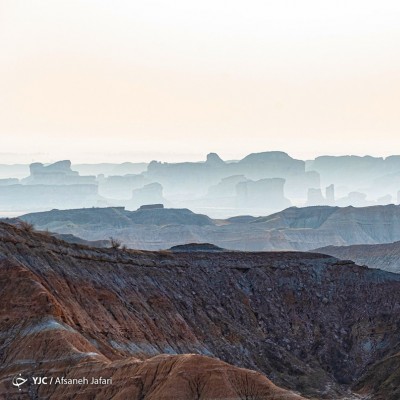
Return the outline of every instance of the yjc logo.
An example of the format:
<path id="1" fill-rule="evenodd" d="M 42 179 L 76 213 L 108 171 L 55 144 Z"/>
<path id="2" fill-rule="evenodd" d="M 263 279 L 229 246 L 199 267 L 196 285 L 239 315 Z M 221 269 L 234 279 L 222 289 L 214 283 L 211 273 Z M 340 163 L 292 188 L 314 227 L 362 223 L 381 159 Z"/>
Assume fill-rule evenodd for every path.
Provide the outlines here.
<path id="1" fill-rule="evenodd" d="M 29 380 L 24 378 L 23 378 L 20 373 L 19 375 L 15 376 L 12 381 L 13 386 L 18 387 L 19 390 L 21 390 L 20 386 L 21 386 Z"/>

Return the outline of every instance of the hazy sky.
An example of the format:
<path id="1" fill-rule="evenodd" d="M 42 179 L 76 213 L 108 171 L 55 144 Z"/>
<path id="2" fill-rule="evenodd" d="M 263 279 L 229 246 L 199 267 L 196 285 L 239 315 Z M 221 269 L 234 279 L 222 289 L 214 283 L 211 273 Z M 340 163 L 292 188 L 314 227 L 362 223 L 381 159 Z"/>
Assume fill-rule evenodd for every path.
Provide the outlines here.
<path id="1" fill-rule="evenodd" d="M 70 158 L 74 161 L 174 159 L 202 159 L 208 151 L 216 151 L 224 158 L 236 158 L 255 151 L 283 150 L 296 157 L 309 158 L 319 154 L 361 154 L 386 155 L 400 152 L 400 2 L 383 0 L 228 0 L 141 0 L 0 0 L 0 153 L 20 153 L 18 160 Z M 0 163 L 12 156 L 0 156 Z"/>

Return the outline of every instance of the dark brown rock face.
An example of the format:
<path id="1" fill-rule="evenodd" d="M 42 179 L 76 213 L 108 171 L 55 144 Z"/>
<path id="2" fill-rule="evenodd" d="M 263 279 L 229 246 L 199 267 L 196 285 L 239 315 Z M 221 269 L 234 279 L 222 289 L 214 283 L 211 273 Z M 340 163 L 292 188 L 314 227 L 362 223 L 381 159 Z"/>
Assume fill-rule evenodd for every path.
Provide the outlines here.
<path id="1" fill-rule="evenodd" d="M 98 249 L 66 243 L 46 235 L 29 232 L 0 223 L 0 396 L 10 392 L 10 379 L 18 373 L 29 376 L 54 372 L 70 376 L 108 376 L 121 383 L 110 388 L 98 388 L 99 398 L 93 388 L 85 388 L 81 397 L 70 397 L 76 394 L 65 386 L 45 388 L 27 385 L 24 398 L 139 399 L 293 399 L 293 395 L 274 386 L 265 378 L 248 370 L 241 370 L 207 357 L 216 357 L 231 364 L 261 372 L 279 386 L 294 390 L 309 398 L 342 398 L 352 386 L 362 381 L 373 364 L 391 355 L 400 339 L 398 324 L 400 313 L 400 276 L 377 270 L 372 270 L 318 254 L 296 253 L 244 253 L 236 252 L 197 253 L 145 252 Z M 242 395 L 230 378 L 232 374 L 249 383 L 259 395 Z M 193 380 L 199 383 L 199 397 L 191 397 L 188 387 Z M 374 392 L 376 388 L 362 384 L 359 390 Z M 196 365 L 202 365 L 200 377 L 193 372 Z M 164 397 L 157 390 L 169 388 Z M 178 386 L 180 397 L 173 397 Z M 223 387 L 224 395 L 216 390 Z M 121 382 L 129 377 L 129 384 Z M 188 376 L 183 385 L 182 376 Z M 183 356 L 188 353 L 200 356 Z"/>

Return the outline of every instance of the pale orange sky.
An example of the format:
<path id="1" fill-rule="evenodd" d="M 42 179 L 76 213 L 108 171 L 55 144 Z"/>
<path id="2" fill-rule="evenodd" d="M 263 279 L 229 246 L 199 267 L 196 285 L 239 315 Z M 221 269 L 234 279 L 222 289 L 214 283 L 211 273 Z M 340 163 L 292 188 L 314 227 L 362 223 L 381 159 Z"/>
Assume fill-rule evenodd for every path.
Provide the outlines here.
<path id="1" fill-rule="evenodd" d="M 400 7 L 399 1 L 339 0 L 328 2 L 319 0 L 231 1 L 151 0 L 142 1 L 122 0 L 0 0 L 0 153 L 19 153 L 18 159 L 50 161 L 66 157 L 76 161 L 125 161 L 201 159 L 210 151 L 218 152 L 225 159 L 241 157 L 255 151 L 282 150 L 298 158 L 310 158 L 320 154 L 369 154 L 383 156 L 400 153 Z M 0 163 L 11 158 L 0 154 Z"/>

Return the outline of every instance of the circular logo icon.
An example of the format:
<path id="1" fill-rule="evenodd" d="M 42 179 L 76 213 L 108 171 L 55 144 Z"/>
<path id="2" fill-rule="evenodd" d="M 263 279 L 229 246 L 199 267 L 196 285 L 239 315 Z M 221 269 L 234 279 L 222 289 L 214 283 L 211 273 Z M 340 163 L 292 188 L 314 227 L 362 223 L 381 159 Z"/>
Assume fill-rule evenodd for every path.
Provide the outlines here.
<path id="1" fill-rule="evenodd" d="M 22 377 L 20 373 L 19 375 L 15 376 L 12 381 L 13 386 L 18 387 L 19 390 L 21 390 L 21 386 L 27 382 L 29 380 Z"/>

